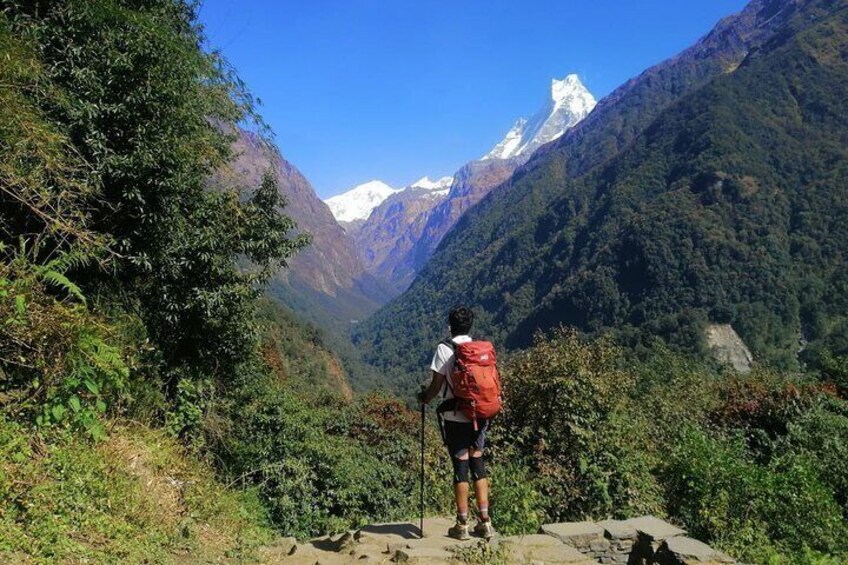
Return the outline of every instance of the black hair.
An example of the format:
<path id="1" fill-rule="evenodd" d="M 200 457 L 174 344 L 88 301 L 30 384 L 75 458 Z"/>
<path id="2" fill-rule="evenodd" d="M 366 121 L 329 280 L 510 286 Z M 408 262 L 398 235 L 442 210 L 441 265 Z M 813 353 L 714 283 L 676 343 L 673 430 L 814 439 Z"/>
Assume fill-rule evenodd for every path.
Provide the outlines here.
<path id="1" fill-rule="evenodd" d="M 463 306 L 457 306 L 450 310 L 448 318 L 450 329 L 452 336 L 468 334 L 472 327 L 474 320 L 474 314 L 472 310 Z"/>

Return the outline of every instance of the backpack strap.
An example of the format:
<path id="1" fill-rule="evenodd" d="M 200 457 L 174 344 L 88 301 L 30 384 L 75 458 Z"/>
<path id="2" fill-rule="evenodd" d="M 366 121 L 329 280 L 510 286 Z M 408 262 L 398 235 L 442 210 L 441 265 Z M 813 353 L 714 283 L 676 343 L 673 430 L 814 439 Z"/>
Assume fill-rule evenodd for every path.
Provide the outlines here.
<path id="1" fill-rule="evenodd" d="M 456 353 L 456 345 L 451 338 L 447 338 L 439 342 L 440 345 L 445 345 L 450 348 L 453 353 L 455 358 Z M 453 391 L 450 381 L 450 374 L 445 375 L 445 379 L 446 387 Z M 455 409 L 452 405 L 449 409 Z M 444 397 L 446 395 L 446 391 L 442 396 Z M 454 366 L 455 364 L 455 359 L 454 360 Z"/>

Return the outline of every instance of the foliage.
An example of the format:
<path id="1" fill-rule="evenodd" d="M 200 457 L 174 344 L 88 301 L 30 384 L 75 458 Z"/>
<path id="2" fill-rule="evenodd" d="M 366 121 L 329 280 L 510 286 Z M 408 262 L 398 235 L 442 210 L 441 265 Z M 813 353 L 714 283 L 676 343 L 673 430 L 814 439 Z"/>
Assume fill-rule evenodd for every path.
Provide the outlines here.
<path id="1" fill-rule="evenodd" d="M 606 431 L 610 423 L 610 417 L 624 402 L 633 385 L 632 377 L 617 367 L 619 352 L 608 342 L 582 343 L 574 330 L 558 329 L 548 338 L 537 336 L 535 347 L 512 358 L 504 372 L 503 383 L 506 408 L 503 419 L 503 435 L 532 464 L 538 478 L 551 519 L 610 513 L 616 508 L 625 509 L 629 495 L 628 485 L 618 483 L 626 477 L 610 465 L 611 461 L 626 458 L 624 445 L 617 449 L 615 438 L 608 444 Z M 614 449 L 617 454 L 608 453 L 607 449 Z"/>
<path id="2" fill-rule="evenodd" d="M 259 318 L 262 329 L 262 354 L 264 362 L 271 368 L 279 380 L 283 382 L 289 390 L 305 397 L 315 397 L 330 394 L 341 395 L 347 398 L 353 396 L 348 380 L 348 375 L 338 357 L 338 351 L 326 343 L 326 334 L 322 329 L 301 320 L 289 309 L 267 298 L 260 301 Z"/>
<path id="3" fill-rule="evenodd" d="M 657 344 L 648 356 L 650 362 L 634 361 L 605 339 L 587 341 L 570 330 L 559 329 L 546 336 L 537 336 L 535 347 L 512 357 L 504 368 L 503 381 L 507 409 L 492 435 L 495 464 L 493 499 L 504 488 L 518 510 L 522 499 L 546 521 L 592 519 L 650 514 L 665 516 L 684 523 L 691 534 L 728 551 L 740 559 L 756 562 L 825 562 L 848 553 L 845 498 L 848 434 L 848 404 L 815 379 L 760 370 L 747 375 L 719 375 L 711 368 Z M 511 531 L 533 531 L 533 524 L 498 506 L 495 520 L 505 519 Z M 503 476 L 506 469 L 515 474 L 521 487 Z"/>
<path id="4" fill-rule="evenodd" d="M 500 454 L 496 459 L 488 462 L 490 482 L 493 486 L 490 502 L 490 513 L 495 517 L 498 532 L 504 536 L 538 532 L 544 517 L 546 505 L 540 482 L 537 478 L 532 467 L 515 455 Z M 451 465 L 447 460 L 440 463 L 446 466 Z M 448 478 L 440 478 L 443 482 L 448 483 Z"/>
<path id="5" fill-rule="evenodd" d="M 123 394 L 130 372 L 125 360 L 128 355 L 118 341 L 113 327 L 89 312 L 80 289 L 63 274 L 72 265 L 85 260 L 68 252 L 42 265 L 32 265 L 23 243 L 18 254 L 8 252 L 0 267 L 0 390 L 6 412 L 12 415 L 27 415 L 40 426 L 60 424 L 81 428 L 97 440 L 105 437 L 100 418 L 107 410 L 107 401 L 117 401 Z M 57 297 L 50 294 L 51 287 L 57 288 L 66 296 Z"/>
<path id="6" fill-rule="evenodd" d="M 244 483 L 256 485 L 267 502 L 271 518 L 283 532 L 303 537 L 342 530 L 378 518 L 383 520 L 400 519 L 412 513 L 415 502 L 417 458 L 415 416 L 396 400 L 375 396 L 353 404 L 345 403 L 339 395 L 302 398 L 289 388 L 289 383 L 258 365 L 253 372 L 245 372 L 236 386 L 230 390 L 220 417 L 226 428 L 214 445 L 226 475 Z"/>
<path id="7" fill-rule="evenodd" d="M 777 442 L 775 450 L 780 456 L 796 453 L 801 454 L 817 468 L 822 481 L 830 487 L 837 502 L 841 504 L 844 514 L 848 517 L 848 465 L 844 462 L 848 461 L 848 407 L 845 403 L 832 399 L 828 399 L 813 406 L 787 425 L 787 434 Z"/>
<path id="8" fill-rule="evenodd" d="M 685 522 L 691 534 L 701 539 L 713 540 L 742 559 L 759 561 L 772 544 L 785 553 L 797 552 L 799 548 L 810 547 L 829 554 L 844 553 L 848 548 L 844 540 L 848 529 L 844 516 L 815 466 L 809 459 L 793 454 L 774 459 L 767 465 L 758 465 L 751 460 L 740 437 L 724 439 L 710 437 L 702 431 L 690 431 L 675 448 L 665 470 L 667 474 L 668 504 Z"/>
<path id="9" fill-rule="evenodd" d="M 116 0 L 51 3 L 8 2 L 4 4 L 4 33 L 33 57 L 22 80 L 13 81 L 12 96 L 29 113 L 7 119 L 23 131 L 47 132 L 31 141 L 46 147 L 39 168 L 56 171 L 56 175 L 25 175 L 13 166 L 14 151 L 4 151 L 3 159 L 18 181 L 0 202 L 4 223 L 0 241 L 14 242 L 20 234 L 56 231 L 55 225 L 72 225 L 71 235 L 85 229 L 80 239 L 98 241 L 114 271 L 105 274 L 97 265 L 74 268 L 79 286 L 138 312 L 157 351 L 168 398 L 176 399 L 181 381 L 208 381 L 214 386 L 233 377 L 240 364 L 256 347 L 255 305 L 261 283 L 309 239 L 288 237 L 295 224 L 279 212 L 284 204 L 272 176 L 266 176 L 258 187 L 223 186 L 211 191 L 206 180 L 229 159 L 233 129 L 250 120 L 263 129 L 254 111 L 254 101 L 240 80 L 217 53 L 205 53 L 193 3 L 177 0 L 154 0 L 139 3 Z M 65 213 L 56 221 L 38 211 L 56 200 L 78 202 L 73 214 Z M 31 262 L 43 265 L 53 251 L 49 245 Z M 61 164 L 67 155 L 70 173 L 57 166 L 48 168 L 54 157 Z M 30 194 L 45 195 L 46 205 Z M 63 234 L 56 246 L 71 237 Z"/>
<path id="10" fill-rule="evenodd" d="M 162 433 L 136 426 L 119 426 L 109 429 L 109 440 L 94 444 L 65 431 L 54 430 L 42 433 L 0 416 L 0 497 L 4 502 L 0 509 L 0 560 L 7 562 L 53 563 L 75 561 L 108 562 L 179 562 L 189 552 L 200 560 L 242 556 L 249 558 L 256 546 L 270 539 L 270 531 L 264 520 L 264 512 L 254 492 L 227 490 L 215 481 L 210 468 L 184 453 L 181 447 Z"/>

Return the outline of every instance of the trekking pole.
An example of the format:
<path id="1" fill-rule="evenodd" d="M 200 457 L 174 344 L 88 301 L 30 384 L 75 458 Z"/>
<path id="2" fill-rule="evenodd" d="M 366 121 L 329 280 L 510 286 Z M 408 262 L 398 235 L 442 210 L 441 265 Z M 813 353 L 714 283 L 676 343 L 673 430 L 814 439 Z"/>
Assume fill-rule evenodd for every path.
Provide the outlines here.
<path id="1" fill-rule="evenodd" d="M 420 497 L 419 504 L 420 516 L 419 528 L 420 537 L 423 538 L 424 504 L 424 484 L 425 462 L 425 430 L 426 406 L 422 401 L 420 407 L 421 418 L 420 441 L 421 446 L 420 459 Z"/>

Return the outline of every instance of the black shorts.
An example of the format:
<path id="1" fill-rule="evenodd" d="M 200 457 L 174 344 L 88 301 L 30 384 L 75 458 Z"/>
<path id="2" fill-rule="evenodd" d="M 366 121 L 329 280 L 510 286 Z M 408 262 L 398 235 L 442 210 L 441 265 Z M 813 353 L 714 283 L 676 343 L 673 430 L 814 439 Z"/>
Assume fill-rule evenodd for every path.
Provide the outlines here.
<path id="1" fill-rule="evenodd" d="M 474 423 L 456 422 L 444 420 L 442 421 L 443 438 L 450 455 L 454 457 L 461 451 L 465 449 L 474 449 L 483 450 L 485 446 L 486 433 L 489 426 L 490 420 L 482 419 L 477 421 L 477 430 L 474 429 Z"/>

